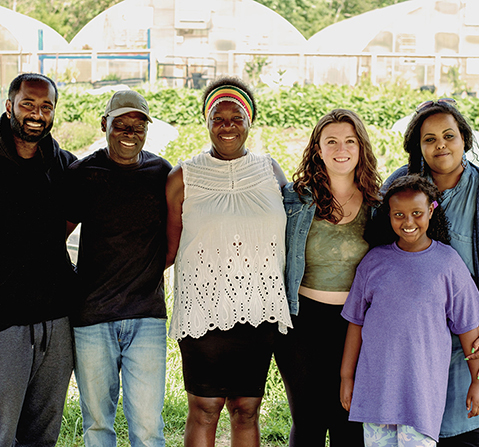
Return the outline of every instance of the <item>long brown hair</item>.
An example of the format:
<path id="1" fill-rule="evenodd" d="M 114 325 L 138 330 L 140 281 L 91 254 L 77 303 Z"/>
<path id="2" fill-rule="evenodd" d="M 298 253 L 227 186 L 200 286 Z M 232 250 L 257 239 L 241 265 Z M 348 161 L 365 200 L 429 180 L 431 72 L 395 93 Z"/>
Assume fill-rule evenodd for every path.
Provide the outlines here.
<path id="1" fill-rule="evenodd" d="M 371 207 L 379 202 L 379 190 L 381 181 L 377 168 L 377 161 L 373 153 L 371 144 L 365 127 L 358 115 L 350 110 L 342 109 L 334 109 L 319 120 L 312 133 L 308 144 L 304 151 L 300 164 L 293 176 L 294 190 L 301 196 L 305 194 L 307 189 L 311 191 L 314 205 L 316 205 L 315 218 L 320 219 L 325 219 L 333 223 L 338 223 L 341 219 L 335 216 L 334 214 L 344 217 L 343 209 L 334 197 L 331 190 L 330 179 L 325 165 L 319 154 L 319 144 L 322 131 L 327 125 L 335 123 L 348 123 L 352 125 L 357 135 L 359 144 L 359 160 L 355 170 L 354 180 L 363 197 L 363 201 Z"/>

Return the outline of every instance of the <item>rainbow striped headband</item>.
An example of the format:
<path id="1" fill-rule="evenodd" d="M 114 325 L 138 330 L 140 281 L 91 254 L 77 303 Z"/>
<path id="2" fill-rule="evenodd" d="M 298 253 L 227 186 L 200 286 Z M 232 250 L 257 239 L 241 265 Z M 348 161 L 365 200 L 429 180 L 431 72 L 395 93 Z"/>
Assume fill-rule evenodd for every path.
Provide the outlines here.
<path id="1" fill-rule="evenodd" d="M 241 89 L 237 87 L 229 85 L 224 85 L 213 90 L 206 99 L 205 103 L 204 112 L 206 121 L 208 121 L 208 117 L 213 107 L 220 102 L 227 101 L 233 102 L 240 106 L 245 112 L 249 119 L 249 124 L 251 124 L 254 110 L 253 103 L 249 96 Z"/>

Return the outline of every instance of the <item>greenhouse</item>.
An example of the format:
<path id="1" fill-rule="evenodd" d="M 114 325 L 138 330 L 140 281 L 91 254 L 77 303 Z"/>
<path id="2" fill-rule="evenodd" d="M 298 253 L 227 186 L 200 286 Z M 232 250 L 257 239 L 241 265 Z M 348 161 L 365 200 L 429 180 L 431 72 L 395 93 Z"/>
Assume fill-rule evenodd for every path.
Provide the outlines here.
<path id="1" fill-rule="evenodd" d="M 252 0 L 206 0 L 199 2 L 195 0 L 125 0 L 100 14 L 83 28 L 72 41 L 70 45 L 72 50 L 110 51 L 110 57 L 98 61 L 94 77 L 100 79 L 117 75 L 123 78 L 143 78 L 149 70 L 170 85 L 201 87 L 206 81 L 221 73 L 249 74 L 253 76 L 269 72 L 286 71 L 296 79 L 300 77 L 298 59 L 289 55 L 269 63 L 263 58 L 251 54 L 299 53 L 307 41 L 296 28 L 275 12 Z M 80 73 L 88 75 L 91 71 L 86 62 L 79 62 Z M 125 49 L 131 50 L 128 59 L 114 54 Z M 147 58 L 142 50 L 150 50 L 152 58 Z"/>
<path id="2" fill-rule="evenodd" d="M 237 75 L 254 84 L 261 81 L 271 86 L 299 83 L 354 85 L 366 77 L 375 85 L 397 79 L 419 89 L 434 91 L 440 95 L 447 93 L 475 95 L 479 88 L 479 0 L 410 0 L 372 11 L 337 23 L 322 30 L 307 41 L 297 29 L 274 11 L 252 0 L 124 0 L 96 16 L 68 44 L 55 31 L 35 20 L 4 8 L 0 9 L 0 55 L 2 59 L 0 84 L 4 87 L 20 71 L 41 71 L 59 82 L 90 82 L 96 87 L 120 82 L 131 86 L 148 80 L 176 87 L 202 88 L 211 79 L 221 74 Z"/>
<path id="3" fill-rule="evenodd" d="M 42 50 L 54 51 L 65 50 L 68 48 L 68 42 L 59 34 L 51 28 L 39 21 L 6 8 L 0 6 L 0 85 L 1 89 L 0 98 L 5 98 L 5 88 L 7 88 L 11 80 L 20 72 L 39 71 L 47 72 L 52 68 L 52 64 L 45 64 L 38 52 Z"/>
<path id="4" fill-rule="evenodd" d="M 412 0 L 369 12 L 327 27 L 310 38 L 307 44 L 307 54 L 321 54 L 310 66 L 309 76 L 312 82 L 319 83 L 355 84 L 364 74 L 370 75 L 374 83 L 380 83 L 399 77 L 404 79 L 415 88 L 436 88 L 441 91 L 452 84 L 457 93 L 468 90 L 478 91 L 479 85 L 479 2 L 475 0 Z"/>

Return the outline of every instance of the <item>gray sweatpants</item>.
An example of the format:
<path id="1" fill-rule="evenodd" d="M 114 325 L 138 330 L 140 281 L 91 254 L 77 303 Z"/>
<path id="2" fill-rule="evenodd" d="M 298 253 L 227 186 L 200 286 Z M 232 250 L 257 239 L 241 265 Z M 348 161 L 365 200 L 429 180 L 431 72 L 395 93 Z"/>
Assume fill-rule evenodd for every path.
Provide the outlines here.
<path id="1" fill-rule="evenodd" d="M 69 322 L 67 317 L 28 326 L 14 326 L 0 332 L 0 447 L 21 446 L 30 446 L 55 447 L 60 428 L 64 404 L 73 365 L 72 342 Z"/>

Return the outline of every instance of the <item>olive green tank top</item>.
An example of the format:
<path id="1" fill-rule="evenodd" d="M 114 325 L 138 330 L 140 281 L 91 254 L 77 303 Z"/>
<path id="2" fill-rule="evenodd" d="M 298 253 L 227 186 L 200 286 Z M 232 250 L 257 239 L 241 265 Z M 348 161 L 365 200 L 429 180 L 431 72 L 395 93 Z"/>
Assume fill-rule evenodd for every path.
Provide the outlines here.
<path id="1" fill-rule="evenodd" d="M 349 291 L 354 278 L 357 266 L 367 252 L 369 247 L 367 243 L 363 238 L 365 226 L 368 219 L 369 207 L 363 203 L 355 218 L 346 224 L 334 224 L 326 220 L 313 219 L 307 238 L 305 253 L 305 271 L 301 285 L 308 288 L 321 291 Z"/>

